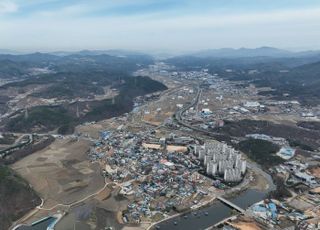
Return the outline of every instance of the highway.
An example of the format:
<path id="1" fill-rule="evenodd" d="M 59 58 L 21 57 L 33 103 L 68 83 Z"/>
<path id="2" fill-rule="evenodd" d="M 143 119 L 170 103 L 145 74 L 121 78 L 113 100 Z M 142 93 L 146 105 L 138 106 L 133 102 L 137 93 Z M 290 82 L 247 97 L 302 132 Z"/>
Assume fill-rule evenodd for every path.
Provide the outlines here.
<path id="1" fill-rule="evenodd" d="M 176 122 L 182 126 L 186 127 L 195 131 L 200 132 L 206 135 L 219 139 L 219 137 L 226 137 L 223 134 L 206 130 L 202 129 L 198 127 L 193 126 L 183 120 L 183 114 L 189 109 L 196 106 L 198 103 L 201 96 L 202 90 L 199 86 L 196 89 L 197 93 L 195 97 L 191 102 L 191 103 L 179 110 L 174 114 L 174 118 L 176 119 Z"/>
<path id="2" fill-rule="evenodd" d="M 198 86 L 196 90 L 197 92 L 196 96 L 189 105 L 188 105 L 177 111 L 174 115 L 174 118 L 175 116 L 177 122 L 181 125 L 191 129 L 199 129 L 195 127 L 194 127 L 187 123 L 183 121 L 182 117 L 185 112 L 192 107 L 194 107 L 198 103 L 201 93 L 202 90 Z M 202 132 L 202 129 L 201 130 Z"/>
<path id="3" fill-rule="evenodd" d="M 219 133 L 213 132 L 196 127 L 193 126 L 185 121 L 184 122 L 183 116 L 186 111 L 192 107 L 196 107 L 201 97 L 202 91 L 199 86 L 195 86 L 195 92 L 196 92 L 195 96 L 190 103 L 186 104 L 183 108 L 177 111 L 174 115 L 176 122 L 182 126 L 186 127 L 197 132 L 216 138 L 218 136 L 225 136 Z M 57 204 L 51 207 L 46 208 L 42 207 L 44 206 L 44 202 L 34 210 L 38 210 L 51 211 L 54 209 L 59 207 L 64 208 L 70 208 L 80 203 L 92 198 L 98 194 L 105 189 L 108 184 L 105 180 L 105 183 L 103 187 L 97 191 L 79 200 L 72 203 L 66 204 Z M 251 164 L 247 166 L 257 173 L 261 173 L 257 168 L 256 170 L 256 166 Z M 94 139 L 89 137 L 77 137 L 93 141 L 98 141 Z M 75 138 L 75 136 L 71 135 L 65 135 L 67 136 L 62 136 L 60 137 L 67 138 Z M 26 216 L 28 218 L 33 215 L 35 214 L 33 212 Z M 150 225 L 149 229 L 154 226 L 156 226 L 156 223 L 151 225 Z M 269 184 L 272 183 L 272 178 L 270 183 L 268 179 Z M 174 218 L 174 216 L 170 217 L 168 218 Z M 157 223 L 161 222 L 165 220 L 163 220 L 158 222 Z M 117 184 L 120 185 L 121 187 L 121 184 Z M 16 223 L 19 222 L 18 220 Z M 42 135 L 44 134 L 39 134 Z M 261 169 L 260 170 L 263 172 Z M 26 218 L 25 216 L 24 219 Z"/>
<path id="4" fill-rule="evenodd" d="M 184 121 L 183 120 L 183 115 L 186 111 L 192 107 L 195 107 L 199 101 L 201 94 L 202 90 L 201 90 L 198 85 L 197 89 L 197 93 L 195 97 L 190 104 L 177 111 L 175 114 L 175 116 L 177 123 L 183 126 L 193 130 L 197 132 L 199 132 L 209 136 L 215 138 L 223 136 L 224 135 L 214 132 L 213 132 L 196 127 L 193 126 Z M 261 169 L 261 167 L 257 164 L 255 162 L 247 161 L 247 168 L 253 171 L 256 175 L 260 175 L 264 177 L 267 182 L 268 186 L 267 187 L 267 191 L 271 191 L 276 190 L 276 187 L 270 175 Z M 231 188 L 230 192 L 234 190 L 232 189 Z"/>
<path id="5" fill-rule="evenodd" d="M 197 93 L 195 97 L 191 102 L 190 104 L 177 111 L 174 116 L 176 120 L 177 123 L 183 126 L 193 130 L 204 134 L 215 138 L 224 136 L 225 135 L 219 133 L 206 130 L 196 127 L 193 126 L 184 121 L 183 120 L 183 115 L 186 111 L 192 107 L 195 107 L 199 101 L 202 91 L 198 85 L 196 89 Z M 272 191 L 276 189 L 276 187 L 270 175 L 263 171 L 259 165 L 253 162 L 247 161 L 247 167 L 252 170 L 256 174 L 262 175 L 267 181 L 268 183 L 268 191 Z"/>

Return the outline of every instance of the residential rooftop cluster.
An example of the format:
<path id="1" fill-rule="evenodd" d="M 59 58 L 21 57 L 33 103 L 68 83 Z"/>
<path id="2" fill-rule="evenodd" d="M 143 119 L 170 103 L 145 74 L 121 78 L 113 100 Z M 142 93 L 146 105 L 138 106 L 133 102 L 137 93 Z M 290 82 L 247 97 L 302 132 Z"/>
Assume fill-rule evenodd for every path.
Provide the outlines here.
<path id="1" fill-rule="evenodd" d="M 298 227 L 298 229 L 308 229 L 312 230 L 315 229 L 319 229 L 320 225 L 318 211 L 313 210 L 309 210 L 304 212 L 293 207 L 288 205 L 287 202 L 285 202 L 273 199 L 269 200 L 270 199 L 265 199 L 249 207 L 247 212 L 259 223 L 265 224 L 271 228 L 278 229 L 297 229 L 294 227 Z"/>
<path id="2" fill-rule="evenodd" d="M 180 151 L 180 148 L 168 148 L 171 146 L 176 146 L 187 147 L 196 144 L 200 144 L 196 140 L 190 137 L 180 137 L 171 133 L 166 139 L 165 137 L 157 138 L 153 130 L 146 132 L 140 132 L 132 133 L 126 130 L 118 130 L 114 131 L 105 131 L 101 132 L 101 138 L 91 149 L 89 156 L 92 161 L 97 161 L 102 162 L 105 166 L 103 171 L 106 178 L 111 181 L 121 186 L 120 194 L 126 196 L 130 201 L 127 210 L 122 213 L 126 222 L 138 222 L 145 218 L 151 218 L 155 215 L 163 214 L 171 210 L 182 210 L 187 209 L 199 202 L 200 202 L 212 185 L 206 177 L 198 173 L 198 170 L 202 168 L 199 159 L 194 155 L 192 151 Z"/>

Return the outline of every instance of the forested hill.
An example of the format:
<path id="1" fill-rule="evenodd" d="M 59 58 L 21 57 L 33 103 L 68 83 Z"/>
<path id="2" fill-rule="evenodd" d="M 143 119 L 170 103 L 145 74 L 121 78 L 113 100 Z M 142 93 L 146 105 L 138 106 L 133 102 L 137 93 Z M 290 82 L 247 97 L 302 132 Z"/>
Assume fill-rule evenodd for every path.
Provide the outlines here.
<path id="1" fill-rule="evenodd" d="M 71 72 L 76 73 L 94 71 L 103 71 L 111 73 L 129 73 L 153 63 L 153 58 L 150 56 L 142 54 L 129 54 L 126 56 L 116 56 L 105 54 L 98 54 L 92 53 L 88 54 L 78 53 L 62 56 L 44 53 L 31 53 L 33 54 L 17 55 L 0 54 L 0 78 L 20 77 L 32 76 L 38 74 L 39 71 L 34 71 L 44 67 L 46 71 L 53 72 Z"/>
<path id="2" fill-rule="evenodd" d="M 2 120 L 0 127 L 1 131 L 28 132 L 45 132 L 57 129 L 63 133 L 68 133 L 72 132 L 75 125 L 88 121 L 96 121 L 120 115 L 129 112 L 133 109 L 133 101 L 135 97 L 140 96 L 159 91 L 165 90 L 166 86 L 161 83 L 146 77 L 134 77 L 133 72 L 139 69 L 144 68 L 153 63 L 153 59 L 149 56 L 141 54 L 129 54 L 126 56 L 115 56 L 92 52 L 83 52 L 64 56 L 37 53 L 26 55 L 0 55 L 0 76 L 8 80 L 5 76 L 11 76 L 16 80 L 0 86 L 0 95 L 6 95 L 3 108 L 4 112 L 8 111 L 6 105 L 11 99 L 15 101 L 16 96 L 20 94 L 22 99 L 28 102 L 28 117 L 25 116 L 23 107 L 19 106 L 13 114 L 7 118 Z M 43 101 L 45 100 L 49 101 L 46 105 L 36 105 L 39 100 Z M 110 93 L 115 95 L 113 99 L 109 97 L 102 99 L 101 98 Z M 1 74 L 1 62 L 8 64 L 3 66 Z M 34 102 L 35 106 L 30 106 L 30 102 Z M 98 95 L 101 99 L 95 99 Z"/>
<path id="3" fill-rule="evenodd" d="M 109 99 L 87 102 L 78 102 L 71 105 L 43 106 L 39 106 L 29 109 L 28 114 L 28 118 L 22 113 L 10 119 L 3 124 L 2 130 L 6 131 L 23 132 L 34 132 L 32 131 L 43 132 L 53 130 L 58 128 L 63 133 L 68 133 L 73 132 L 74 126 L 80 123 L 90 121 L 97 121 L 121 115 L 130 112 L 133 108 L 133 99 L 138 96 L 141 96 L 159 91 L 165 90 L 168 88 L 161 83 L 153 80 L 147 77 L 128 77 L 123 79 L 124 83 L 119 86 L 119 93 L 113 100 Z M 80 117 L 77 117 L 75 108 L 77 107 L 82 111 L 85 109 L 89 111 L 85 113 L 80 113 Z"/>
<path id="4" fill-rule="evenodd" d="M 0 230 L 6 230 L 11 226 L 12 222 L 22 217 L 26 213 L 41 203 L 40 199 L 34 191 L 30 188 L 29 184 L 17 175 L 8 167 L 0 164 L 0 224 Z"/>
<path id="5" fill-rule="evenodd" d="M 320 62 L 315 62 L 317 63 L 308 64 L 293 68 L 288 70 L 288 72 L 275 72 L 277 73 L 268 72 L 256 74 L 254 77 L 254 83 L 259 86 L 268 86 L 276 90 L 267 92 L 263 94 L 271 95 L 279 99 L 283 99 L 288 98 L 297 100 L 306 105 L 318 105 L 320 102 Z"/>

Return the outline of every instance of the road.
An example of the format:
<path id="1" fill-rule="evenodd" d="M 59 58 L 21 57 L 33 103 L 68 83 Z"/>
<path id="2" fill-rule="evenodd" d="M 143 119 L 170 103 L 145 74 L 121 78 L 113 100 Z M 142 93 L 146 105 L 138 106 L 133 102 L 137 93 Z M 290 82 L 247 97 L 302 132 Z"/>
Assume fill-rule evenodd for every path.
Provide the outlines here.
<path id="1" fill-rule="evenodd" d="M 195 97 L 191 102 L 190 104 L 177 111 L 174 116 L 175 116 L 177 123 L 185 127 L 212 137 L 223 136 L 223 135 L 219 133 L 206 130 L 196 127 L 193 126 L 183 121 L 183 115 L 186 111 L 192 107 L 195 107 L 199 101 L 202 91 L 198 85 L 196 89 L 197 93 Z M 276 187 L 270 175 L 263 171 L 260 166 L 253 162 L 247 162 L 247 167 L 253 171 L 257 174 L 262 175 L 268 182 L 268 190 L 271 191 L 276 189 Z"/>
<path id="2" fill-rule="evenodd" d="M 14 144 L 0 151 L 0 159 L 5 157 L 11 154 L 12 152 L 20 149 L 27 145 L 28 145 L 33 142 L 33 135 L 31 134 L 22 134 L 14 143 Z M 27 141 L 22 139 L 26 137 L 28 137 Z"/>
<path id="3" fill-rule="evenodd" d="M 175 116 L 176 122 L 183 126 L 195 131 L 212 137 L 223 136 L 223 135 L 219 133 L 213 132 L 196 127 L 193 126 L 189 124 L 183 120 L 183 116 L 186 111 L 192 107 L 195 107 L 198 103 L 201 97 L 202 90 L 198 85 L 195 90 L 196 90 L 196 94 L 190 104 L 188 104 L 184 107 L 176 112 L 174 116 Z M 105 189 L 108 184 L 105 180 L 105 185 L 100 189 L 96 192 L 81 199 L 73 203 L 67 204 L 58 204 L 50 208 L 43 208 L 43 202 L 39 207 L 38 205 L 37 210 L 44 210 L 49 211 L 54 209 L 58 207 L 64 207 L 69 208 L 75 205 L 85 201 L 95 196 Z M 275 187 L 269 175 L 267 174 L 254 164 L 252 166 L 249 162 L 248 167 L 249 168 L 256 172 L 254 173 L 263 174 L 265 178 L 266 177 L 269 176 L 269 178 L 267 178 L 268 183 L 270 184 L 269 188 L 273 188 Z M 97 141 L 97 140 L 89 138 L 90 137 L 78 137 L 80 138 L 87 139 L 91 141 Z M 74 138 L 74 136 L 62 136 L 65 138 Z M 157 224 L 152 224 L 149 228 L 156 225 Z M 29 218 L 32 215 L 28 215 Z"/>
<path id="4" fill-rule="evenodd" d="M 185 112 L 192 107 L 193 107 L 198 104 L 201 93 L 202 90 L 198 87 L 196 89 L 197 93 L 195 97 L 190 104 L 177 111 L 174 116 L 179 124 L 186 127 L 193 129 L 196 128 L 183 121 L 182 117 Z"/>
<path id="5" fill-rule="evenodd" d="M 49 208 L 43 208 L 45 202 L 44 199 L 41 198 L 41 204 L 31 211 L 25 216 L 14 222 L 12 226 L 12 230 L 13 229 L 20 225 L 17 223 L 21 223 L 27 220 L 36 214 L 39 210 L 50 211 L 51 211 L 59 207 L 63 207 L 69 209 L 76 205 L 94 197 L 106 189 L 109 184 L 114 184 L 121 187 L 124 183 L 132 182 L 136 180 L 134 179 L 122 183 L 108 182 L 106 181 L 106 177 L 105 179 L 105 183 L 103 187 L 97 191 L 89 195 L 88 195 L 81 199 L 77 201 L 67 204 L 61 204 L 63 203 L 57 204 Z"/>
<path id="6" fill-rule="evenodd" d="M 226 136 L 222 134 L 217 132 L 214 132 L 202 129 L 198 127 L 193 126 L 183 120 L 183 114 L 189 109 L 196 106 L 198 104 L 202 91 L 198 85 L 196 89 L 197 93 L 195 97 L 192 101 L 191 103 L 179 110 L 174 114 L 174 118 L 176 119 L 176 122 L 182 126 L 186 127 L 195 131 L 200 132 L 208 136 L 214 137 L 217 138 Z"/>

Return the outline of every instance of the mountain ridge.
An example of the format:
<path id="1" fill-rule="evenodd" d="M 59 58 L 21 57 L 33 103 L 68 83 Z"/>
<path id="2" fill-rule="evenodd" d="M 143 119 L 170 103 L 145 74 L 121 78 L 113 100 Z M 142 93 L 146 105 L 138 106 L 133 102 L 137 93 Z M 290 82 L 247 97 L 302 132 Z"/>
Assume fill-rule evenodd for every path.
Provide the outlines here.
<path id="1" fill-rule="evenodd" d="M 199 51 L 192 53 L 187 54 L 191 56 L 202 57 L 206 57 L 229 58 L 234 58 L 255 57 L 274 57 L 272 58 L 281 57 L 298 57 L 302 56 L 319 55 L 320 51 L 306 51 L 296 52 L 290 51 L 283 49 L 273 48 L 275 47 L 262 46 L 264 47 L 252 48 L 238 48 L 240 49 L 231 48 L 211 49 Z"/>

